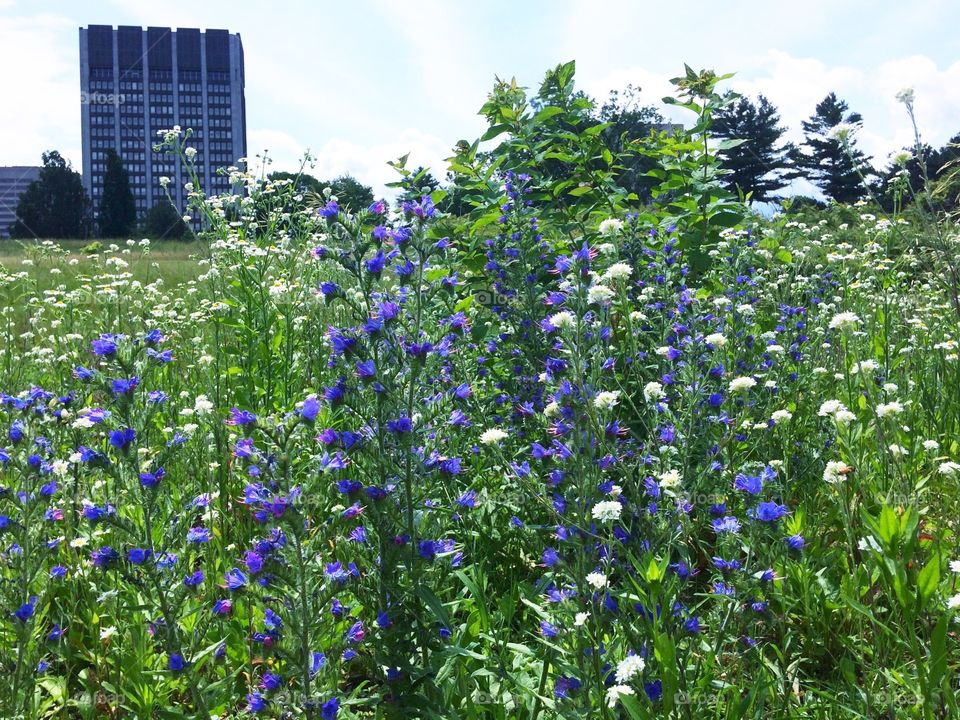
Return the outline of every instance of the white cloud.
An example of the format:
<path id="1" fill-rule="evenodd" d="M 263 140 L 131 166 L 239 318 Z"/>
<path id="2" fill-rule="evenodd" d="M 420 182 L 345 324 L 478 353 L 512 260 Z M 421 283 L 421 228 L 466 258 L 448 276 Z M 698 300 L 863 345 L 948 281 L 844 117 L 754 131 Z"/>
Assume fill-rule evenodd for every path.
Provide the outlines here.
<path id="1" fill-rule="evenodd" d="M 76 26 L 68 19 L 57 15 L 41 14 L 22 18 L 0 17 L 0 67 L 4 67 L 0 113 L 0 132 L 4 138 L 1 165 L 40 165 L 42 151 L 56 149 L 79 171 L 81 166 L 79 77 Z"/>
<path id="2" fill-rule="evenodd" d="M 450 146 L 438 137 L 408 127 L 399 132 L 394 140 L 362 144 L 339 138 L 332 138 L 310 151 L 313 161 L 307 172 L 323 180 L 329 180 L 344 174 L 349 174 L 373 188 L 375 195 L 393 197 L 397 191 L 386 187 L 386 183 L 396 181 L 400 175 L 386 163 L 409 153 L 407 167 L 413 169 L 421 165 L 430 169 L 434 176 L 443 180 L 447 165 L 445 159 L 452 154 Z M 252 159 L 266 149 L 272 162 L 268 170 L 296 171 L 300 168 L 304 153 L 308 151 L 308 146 L 286 132 L 272 129 L 250 129 L 247 149 L 254 167 L 260 166 Z"/>

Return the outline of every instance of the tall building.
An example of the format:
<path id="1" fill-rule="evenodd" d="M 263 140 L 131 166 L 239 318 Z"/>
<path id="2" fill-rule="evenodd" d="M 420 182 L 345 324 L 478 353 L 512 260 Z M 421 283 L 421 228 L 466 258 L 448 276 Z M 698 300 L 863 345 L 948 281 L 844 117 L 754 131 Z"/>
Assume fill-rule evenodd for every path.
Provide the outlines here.
<path id="1" fill-rule="evenodd" d="M 128 172 L 139 218 L 170 193 L 180 210 L 185 208 L 184 184 L 191 180 L 178 158 L 152 149 L 161 140 L 157 133 L 177 126 L 194 131 L 187 145 L 197 150 L 194 161 L 203 190 L 210 195 L 230 190 L 227 176 L 218 174 L 217 169 L 230 166 L 246 155 L 246 135 L 243 50 L 240 36 L 224 30 L 175 29 L 93 25 L 80 29 L 81 103 L 83 166 L 84 185 L 96 213 L 101 202 L 107 149 L 115 149 Z M 160 180 L 169 177 L 169 186 L 165 191 Z"/>
<path id="2" fill-rule="evenodd" d="M 0 238 L 9 237 L 9 227 L 16 221 L 16 212 L 20 197 L 26 190 L 31 182 L 38 179 L 41 168 L 30 166 L 6 166 L 0 168 Z"/>

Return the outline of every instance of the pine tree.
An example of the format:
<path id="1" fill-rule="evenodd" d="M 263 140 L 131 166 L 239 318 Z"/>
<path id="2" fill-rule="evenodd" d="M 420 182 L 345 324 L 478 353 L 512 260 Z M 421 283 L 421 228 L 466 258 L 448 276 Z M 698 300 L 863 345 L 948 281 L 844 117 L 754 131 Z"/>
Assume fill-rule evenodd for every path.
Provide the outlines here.
<path id="1" fill-rule="evenodd" d="M 98 215 L 98 225 L 100 236 L 106 238 L 127 238 L 132 234 L 136 226 L 136 206 L 129 182 L 129 173 L 123 168 L 121 158 L 112 148 L 106 152 L 106 168 L 104 177 L 103 194 Z"/>
<path id="2" fill-rule="evenodd" d="M 90 231 L 90 204 L 83 187 L 81 177 L 57 151 L 53 150 L 42 154 L 43 166 L 37 180 L 32 182 L 21 196 L 17 208 L 17 219 L 9 228 L 11 238 L 40 238 L 63 239 L 87 237 Z"/>
<path id="3" fill-rule="evenodd" d="M 870 158 L 857 148 L 853 132 L 862 125 L 862 117 L 859 113 L 849 112 L 847 102 L 838 99 L 835 93 L 831 92 L 816 106 L 815 114 L 802 123 L 805 139 L 800 149 L 792 154 L 795 170 L 790 177 L 804 177 L 819 188 L 827 197 L 841 203 L 853 202 L 864 196 L 867 190 L 861 178 L 875 172 L 869 163 Z"/>
<path id="4" fill-rule="evenodd" d="M 789 154 L 794 150 L 791 144 L 780 142 L 786 128 L 779 126 L 780 119 L 775 106 L 764 96 L 760 94 L 755 105 L 749 98 L 741 97 L 714 114 L 710 134 L 724 141 L 744 140 L 741 144 L 731 146 L 721 151 L 723 165 L 729 172 L 723 181 L 732 192 L 750 193 L 753 200 L 762 202 L 768 200 L 786 185 L 785 175 L 789 165 Z"/>

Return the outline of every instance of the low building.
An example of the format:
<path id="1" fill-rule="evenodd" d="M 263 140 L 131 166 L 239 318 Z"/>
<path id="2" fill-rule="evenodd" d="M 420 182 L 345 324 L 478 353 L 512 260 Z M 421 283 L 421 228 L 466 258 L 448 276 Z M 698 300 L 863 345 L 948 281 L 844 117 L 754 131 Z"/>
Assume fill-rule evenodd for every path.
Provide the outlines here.
<path id="1" fill-rule="evenodd" d="M 16 219 L 16 212 L 20 197 L 26 190 L 30 183 L 38 179 L 41 168 L 33 166 L 0 166 L 0 238 L 6 238 L 10 236 L 9 229 Z"/>

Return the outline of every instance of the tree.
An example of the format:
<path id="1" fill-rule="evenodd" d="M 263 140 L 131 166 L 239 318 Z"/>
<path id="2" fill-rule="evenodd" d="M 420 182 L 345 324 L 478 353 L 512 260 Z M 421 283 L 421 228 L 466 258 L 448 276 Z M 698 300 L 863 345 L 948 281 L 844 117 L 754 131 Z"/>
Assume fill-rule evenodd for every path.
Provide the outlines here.
<path id="1" fill-rule="evenodd" d="M 374 201 L 374 196 L 372 188 L 361 183 L 349 174 L 344 174 L 327 183 L 323 183 L 324 187 L 329 187 L 341 207 L 353 212 L 368 208 Z"/>
<path id="2" fill-rule="evenodd" d="M 57 151 L 53 150 L 42 154 L 43 166 L 37 180 L 32 181 L 20 198 L 17 208 L 17 220 L 9 227 L 11 238 L 46 238 L 61 239 L 86 237 L 90 230 L 90 204 L 83 187 L 81 177 Z"/>
<path id="3" fill-rule="evenodd" d="M 131 235 L 136 226 L 136 206 L 129 182 L 129 174 L 123 167 L 121 158 L 112 148 L 106 151 L 106 167 L 103 183 L 103 193 L 97 219 L 100 236 L 104 238 L 125 238 Z"/>
<path id="4" fill-rule="evenodd" d="M 835 93 L 831 92 L 817 105 L 815 114 L 802 123 L 805 139 L 800 148 L 790 155 L 796 169 L 790 173 L 789 178 L 804 177 L 819 188 L 827 197 L 841 203 L 852 202 L 862 198 L 867 191 L 861 178 L 874 172 L 867 157 L 857 147 L 853 134 L 862 123 L 862 117 L 859 113 L 849 112 L 847 102 L 838 99 Z"/>
<path id="5" fill-rule="evenodd" d="M 656 160 L 647 155 L 630 150 L 664 123 L 664 117 L 651 105 L 641 105 L 639 95 L 641 89 L 629 84 L 624 91 L 611 90 L 607 100 L 595 115 L 595 122 L 609 124 L 602 132 L 604 144 L 613 156 L 620 159 L 620 166 L 613 171 L 616 182 L 627 191 L 636 195 L 638 199 L 645 201 L 650 200 L 650 191 L 658 182 L 647 173 L 658 166 Z"/>
<path id="6" fill-rule="evenodd" d="M 159 239 L 183 240 L 190 237 L 192 232 L 174 206 L 169 202 L 159 202 L 148 211 L 144 219 L 143 232 L 148 238 Z"/>
<path id="7" fill-rule="evenodd" d="M 267 178 L 270 181 L 288 180 L 294 183 L 300 192 L 308 192 L 321 193 L 325 185 L 319 179 L 305 172 L 299 173 L 293 173 L 282 171 L 276 171 L 270 173 Z"/>
<path id="8" fill-rule="evenodd" d="M 723 181 L 732 192 L 750 193 L 753 200 L 763 202 L 786 185 L 785 174 L 789 164 L 789 156 L 794 147 L 780 141 L 786 129 L 778 124 L 780 119 L 775 106 L 763 95 L 758 96 L 756 104 L 746 97 L 735 98 L 729 93 L 728 97 L 732 102 L 714 113 L 711 134 L 730 145 L 720 151 L 724 168 L 729 171 Z M 744 141 L 739 144 L 732 144 L 738 140 Z"/>

